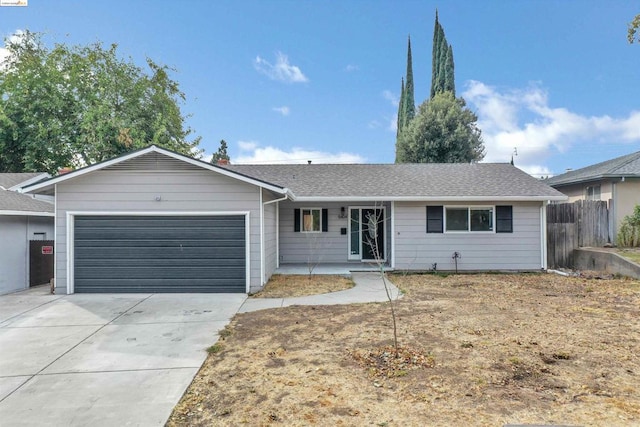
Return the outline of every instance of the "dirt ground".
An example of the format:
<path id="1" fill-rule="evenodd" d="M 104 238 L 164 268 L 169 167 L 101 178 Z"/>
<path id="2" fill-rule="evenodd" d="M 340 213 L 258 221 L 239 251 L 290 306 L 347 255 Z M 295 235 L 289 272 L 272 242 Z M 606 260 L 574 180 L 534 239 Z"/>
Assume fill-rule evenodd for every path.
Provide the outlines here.
<path id="1" fill-rule="evenodd" d="M 342 306 L 290 307 L 236 315 L 220 342 L 221 351 L 210 355 L 169 420 L 169 426 L 197 425 L 378 426 L 549 424 L 608 426 L 640 425 L 640 282 L 620 279 L 604 280 L 565 277 L 549 274 L 525 274 L 517 275 L 460 275 L 445 277 L 434 275 L 390 276 L 406 295 L 396 302 L 399 340 L 403 350 L 399 359 L 394 358 L 389 303 Z"/>
<path id="2" fill-rule="evenodd" d="M 355 286 L 354 282 L 348 277 L 337 275 L 284 275 L 278 274 L 272 276 L 266 285 L 263 290 L 251 296 L 253 298 L 279 298 L 304 296 L 334 292 L 348 289 Z"/>

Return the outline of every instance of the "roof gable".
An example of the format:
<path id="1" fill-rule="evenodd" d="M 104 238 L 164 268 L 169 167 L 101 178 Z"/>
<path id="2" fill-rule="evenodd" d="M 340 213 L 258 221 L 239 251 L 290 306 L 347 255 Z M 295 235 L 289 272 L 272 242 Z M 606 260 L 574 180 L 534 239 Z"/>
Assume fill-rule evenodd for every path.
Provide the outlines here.
<path id="1" fill-rule="evenodd" d="M 168 170 L 210 170 L 232 178 L 258 186 L 280 194 L 285 194 L 287 190 L 282 187 L 227 169 L 162 148 L 153 145 L 143 149 L 128 153 L 115 158 L 66 173 L 25 187 L 24 192 L 39 193 L 51 192 L 53 187 L 57 184 L 90 173 L 100 170 Z"/>
<path id="2" fill-rule="evenodd" d="M 639 151 L 582 168 L 574 170 L 549 178 L 546 182 L 552 186 L 558 186 L 597 180 L 605 178 L 628 177 L 636 176 L 640 177 L 640 151 Z"/>

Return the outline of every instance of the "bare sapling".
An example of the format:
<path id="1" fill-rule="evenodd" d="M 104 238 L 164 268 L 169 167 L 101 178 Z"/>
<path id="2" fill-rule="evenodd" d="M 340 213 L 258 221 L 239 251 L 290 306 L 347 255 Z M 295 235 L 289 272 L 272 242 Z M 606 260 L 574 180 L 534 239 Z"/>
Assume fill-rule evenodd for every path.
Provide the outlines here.
<path id="1" fill-rule="evenodd" d="M 378 225 L 384 222 L 383 211 L 375 206 L 372 212 L 367 214 L 367 232 L 365 236 L 365 242 L 370 247 L 373 257 L 372 262 L 380 273 L 383 283 L 386 296 L 389 303 L 392 321 L 395 357 L 398 358 L 400 349 L 398 339 L 396 309 L 395 304 L 398 293 L 395 288 L 388 279 L 381 250 L 379 246 L 378 231 Z"/>

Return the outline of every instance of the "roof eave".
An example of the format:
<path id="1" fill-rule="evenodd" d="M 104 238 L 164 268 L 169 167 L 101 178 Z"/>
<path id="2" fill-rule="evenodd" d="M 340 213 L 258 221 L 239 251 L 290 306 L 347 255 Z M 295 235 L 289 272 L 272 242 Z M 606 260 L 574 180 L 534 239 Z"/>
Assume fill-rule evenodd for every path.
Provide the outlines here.
<path id="1" fill-rule="evenodd" d="M 434 202 L 438 201 L 447 202 L 497 202 L 506 201 L 515 202 L 538 201 L 564 201 L 568 200 L 568 196 L 564 195 L 556 196 L 471 196 L 467 197 L 453 196 L 381 196 L 377 197 L 367 196 L 340 196 L 334 197 L 324 196 L 320 197 L 316 196 L 300 196 L 292 200 L 299 202 L 379 202 L 381 201 Z"/>
<path id="2" fill-rule="evenodd" d="M 50 217 L 54 217 L 56 213 L 52 212 L 31 211 L 11 210 L 0 210 L 0 216 L 31 216 Z"/>

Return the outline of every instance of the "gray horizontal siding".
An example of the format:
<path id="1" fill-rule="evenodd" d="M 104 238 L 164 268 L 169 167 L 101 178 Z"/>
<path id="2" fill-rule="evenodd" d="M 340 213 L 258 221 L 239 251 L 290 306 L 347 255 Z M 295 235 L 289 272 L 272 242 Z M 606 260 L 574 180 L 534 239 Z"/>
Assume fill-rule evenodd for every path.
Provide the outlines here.
<path id="1" fill-rule="evenodd" d="M 159 170 L 152 171 L 118 170 L 101 170 L 84 175 L 57 185 L 56 252 L 56 290 L 65 294 L 67 283 L 67 212 L 73 211 L 90 212 L 170 212 L 174 213 L 187 212 L 215 212 L 250 211 L 250 285 L 252 289 L 259 289 L 261 284 L 260 269 L 260 213 L 259 188 L 252 185 L 213 172 L 200 169 L 191 171 Z M 158 196 L 161 200 L 155 201 Z"/>
<path id="2" fill-rule="evenodd" d="M 280 231 L 280 263 L 343 263 L 348 262 L 348 235 L 341 235 L 341 228 L 348 228 L 348 217 L 340 218 L 341 207 L 345 207 L 345 216 L 348 216 L 348 210 L 349 206 L 360 207 L 374 207 L 363 202 L 317 203 L 312 202 L 306 203 L 295 203 L 287 201 L 280 203 Z M 328 231 L 320 233 L 308 233 L 294 232 L 294 212 L 295 208 L 317 208 L 328 209 Z M 385 202 L 387 223 L 386 227 L 386 259 L 389 260 L 390 248 L 390 205 Z"/>
<path id="3" fill-rule="evenodd" d="M 271 276 L 275 271 L 277 267 L 277 217 L 278 201 L 264 206 L 264 243 L 265 247 L 264 251 L 265 261 L 265 275 L 264 282 L 266 283 Z M 263 190 L 263 202 L 276 200 L 275 196 L 269 192 Z"/>
<path id="4" fill-rule="evenodd" d="M 456 268 L 452 256 L 454 252 L 459 252 L 462 256 L 458 261 L 458 270 L 536 270 L 541 268 L 541 252 L 540 203 L 513 203 L 513 233 L 426 233 L 426 203 L 409 202 L 395 202 L 395 269 L 428 270 L 436 262 L 438 270 L 452 270 Z M 486 203 L 476 205 L 486 206 Z"/>

